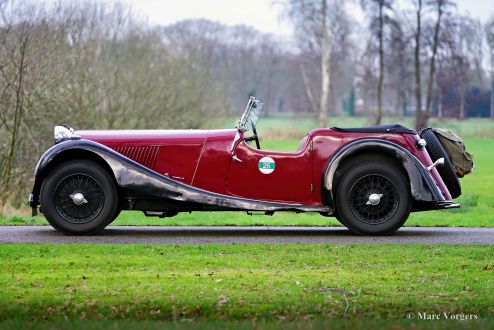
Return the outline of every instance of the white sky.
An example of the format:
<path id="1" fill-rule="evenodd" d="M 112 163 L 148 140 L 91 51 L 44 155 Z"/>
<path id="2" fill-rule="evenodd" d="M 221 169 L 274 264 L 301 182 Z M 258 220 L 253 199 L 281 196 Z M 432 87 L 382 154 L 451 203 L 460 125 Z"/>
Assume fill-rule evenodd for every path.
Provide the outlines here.
<path id="1" fill-rule="evenodd" d="M 279 17 L 280 9 L 279 0 L 177 0 L 121 0 L 121 2 L 129 4 L 140 17 L 145 18 L 152 24 L 159 24 L 163 25 L 190 18 L 204 18 L 221 22 L 228 25 L 245 24 L 250 25 L 261 31 L 284 35 L 291 35 L 292 30 L 290 24 Z M 471 16 L 480 18 L 484 22 L 492 15 L 494 15 L 494 0 L 456 0 L 459 12 L 464 13 L 468 12 Z M 354 1 L 354 5 L 351 5 L 356 17 L 360 20 L 363 16 L 358 6 L 358 1 Z M 105 0 L 111 3 L 112 0 Z"/>
<path id="2" fill-rule="evenodd" d="M 132 7 L 134 12 L 143 18 L 147 18 L 149 22 L 163 25 L 190 18 L 205 18 L 211 20 L 218 21 L 230 25 L 244 24 L 253 26 L 260 31 L 286 35 L 291 35 L 291 27 L 287 22 L 279 19 L 280 5 L 273 5 L 271 0 L 161 0 L 121 0 L 121 2 L 128 4 Z"/>

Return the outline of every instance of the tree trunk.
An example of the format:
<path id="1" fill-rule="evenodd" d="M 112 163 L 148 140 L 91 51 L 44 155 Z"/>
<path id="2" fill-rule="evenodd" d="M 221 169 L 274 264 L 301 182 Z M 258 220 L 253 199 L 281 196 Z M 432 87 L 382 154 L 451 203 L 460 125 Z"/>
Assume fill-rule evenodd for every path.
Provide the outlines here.
<path id="1" fill-rule="evenodd" d="M 327 28 L 327 0 L 322 0 L 322 9 L 321 16 L 322 14 L 321 37 L 321 47 L 322 51 L 321 58 L 321 90 L 319 110 L 319 114 L 318 118 L 320 127 L 325 127 L 327 123 L 327 106 L 329 93 L 330 77 L 330 42 L 328 33 Z"/>
<path id="2" fill-rule="evenodd" d="M 400 59 L 400 65 L 399 63 L 400 68 L 399 70 L 398 83 L 397 81 L 398 86 L 401 109 L 400 114 L 400 118 L 406 117 L 408 114 L 408 93 L 409 91 L 406 84 L 402 83 L 408 79 L 408 74 L 407 70 L 406 65 L 404 62 L 405 60 L 404 59 Z"/>
<path id="3" fill-rule="evenodd" d="M 384 2 L 383 0 L 379 2 L 379 28 L 378 32 L 379 46 L 379 72 L 377 98 L 378 98 L 377 113 L 375 120 L 375 124 L 378 125 L 381 123 L 382 117 L 382 95 L 383 91 L 384 69 L 384 61 L 383 38 L 383 27 L 384 23 L 383 12 Z"/>
<path id="4" fill-rule="evenodd" d="M 300 63 L 300 68 L 305 89 L 307 98 L 308 98 L 312 110 L 315 114 L 318 113 L 318 108 L 312 93 L 307 75 L 304 67 L 302 63 Z"/>
<path id="5" fill-rule="evenodd" d="M 493 121 L 494 119 L 494 52 L 491 48 L 491 55 L 490 53 L 491 61 L 491 93 L 490 112 L 490 117 Z"/>
<path id="6" fill-rule="evenodd" d="M 12 177 L 12 165 L 16 151 L 16 144 L 18 141 L 18 133 L 22 120 L 23 115 L 24 87 L 24 74 L 26 69 L 25 65 L 28 37 L 26 37 L 20 42 L 19 57 L 19 63 L 17 69 L 18 73 L 17 84 L 15 91 L 15 100 L 14 117 L 8 154 L 6 158 L 4 170 L 2 174 L 2 189 L 4 193 L 8 194 L 10 184 Z"/>
<path id="7" fill-rule="evenodd" d="M 335 92 L 334 81 L 331 81 L 329 87 L 329 99 L 328 101 L 331 111 L 329 111 L 329 114 L 333 114 L 335 115 L 340 112 L 339 109 L 338 104 L 340 103 L 337 101 L 340 101 Z"/>
<path id="8" fill-rule="evenodd" d="M 422 5 L 422 0 L 418 0 L 417 6 L 416 17 L 416 21 L 417 27 L 415 33 L 415 50 L 414 54 L 415 74 L 415 87 L 416 109 L 416 128 L 417 130 L 425 126 L 422 119 L 422 106 L 421 83 L 421 74 L 420 51 L 421 23 Z"/>
<path id="9" fill-rule="evenodd" d="M 437 19 L 436 23 L 434 27 L 434 32 L 432 49 L 432 53 L 430 61 L 429 74 L 428 86 L 426 100 L 426 105 L 424 117 L 422 122 L 423 126 L 419 128 L 427 126 L 427 123 L 430 116 L 432 100 L 433 85 L 435 77 L 436 65 L 436 59 L 439 42 L 439 34 L 441 26 L 441 19 L 443 14 L 443 10 L 444 0 L 438 0 L 437 5 Z"/>
<path id="10" fill-rule="evenodd" d="M 438 118 L 442 118 L 443 116 L 443 93 L 442 88 L 439 87 L 438 90 L 438 115 L 437 113 Z"/>
<path id="11" fill-rule="evenodd" d="M 460 84 L 460 104 L 459 115 L 459 119 L 462 120 L 465 118 L 465 94 L 463 84 Z"/>
<path id="12" fill-rule="evenodd" d="M 490 74 L 492 75 L 491 82 L 491 95 L 490 112 L 490 117 L 493 121 L 494 119 L 494 74 Z"/>

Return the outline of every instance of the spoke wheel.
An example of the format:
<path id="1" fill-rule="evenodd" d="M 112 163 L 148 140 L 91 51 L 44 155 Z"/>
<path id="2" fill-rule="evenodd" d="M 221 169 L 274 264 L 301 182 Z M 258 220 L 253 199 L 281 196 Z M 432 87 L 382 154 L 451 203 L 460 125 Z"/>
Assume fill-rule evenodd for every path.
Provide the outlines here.
<path id="1" fill-rule="evenodd" d="M 350 190 L 349 199 L 352 212 L 359 220 L 367 224 L 380 224 L 386 222 L 393 216 L 397 209 L 399 204 L 399 195 L 396 187 L 390 180 L 383 176 L 379 175 L 367 175 L 356 181 Z"/>
<path id="2" fill-rule="evenodd" d="M 103 208 L 105 198 L 103 190 L 100 184 L 93 178 L 86 174 L 78 173 L 65 177 L 57 186 L 55 192 L 55 207 L 59 214 L 67 221 L 71 223 L 78 224 L 88 223 L 96 218 Z M 76 198 L 80 196 L 84 199 L 80 201 Z"/>
<path id="3" fill-rule="evenodd" d="M 370 154 L 354 158 L 351 163 L 346 163 L 342 169 L 341 178 L 336 187 L 335 201 L 336 211 L 341 222 L 354 233 L 362 235 L 385 235 L 393 233 L 403 225 L 411 211 L 412 201 L 410 184 L 406 175 L 400 168 L 401 164 L 384 156 Z"/>
<path id="4" fill-rule="evenodd" d="M 45 177 L 42 185 L 40 195 L 41 209 L 49 223 L 56 229 L 66 234 L 85 235 L 94 234 L 104 229 L 114 218 L 117 213 L 119 199 L 117 187 L 113 178 L 107 170 L 97 162 L 83 159 L 77 159 L 64 162 L 53 168 Z"/>

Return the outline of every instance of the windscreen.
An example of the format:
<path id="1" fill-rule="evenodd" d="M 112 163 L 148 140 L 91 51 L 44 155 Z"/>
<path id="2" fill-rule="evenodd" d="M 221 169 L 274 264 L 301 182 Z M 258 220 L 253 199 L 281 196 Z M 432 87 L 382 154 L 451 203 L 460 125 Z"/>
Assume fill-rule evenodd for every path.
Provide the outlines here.
<path id="1" fill-rule="evenodd" d="M 244 131 L 252 130 L 252 122 L 255 126 L 262 112 L 263 107 L 264 103 L 260 101 L 255 99 L 254 97 L 250 97 L 250 98 L 244 113 L 240 120 L 237 123 L 237 128 Z"/>

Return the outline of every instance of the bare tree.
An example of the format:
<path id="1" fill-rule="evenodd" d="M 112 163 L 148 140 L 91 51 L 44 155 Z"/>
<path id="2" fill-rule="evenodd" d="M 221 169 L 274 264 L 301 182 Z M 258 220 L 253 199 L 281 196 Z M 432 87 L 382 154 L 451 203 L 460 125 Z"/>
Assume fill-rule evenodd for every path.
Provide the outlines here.
<path id="1" fill-rule="evenodd" d="M 362 0 L 361 4 L 365 11 L 366 10 L 370 18 L 370 29 L 377 37 L 378 45 L 379 68 L 377 90 L 377 113 L 375 119 L 375 125 L 381 124 L 382 116 L 384 77 L 385 68 L 384 67 L 384 32 L 385 26 L 389 21 L 389 15 L 386 13 L 392 9 L 392 0 Z"/>
<path id="2" fill-rule="evenodd" d="M 327 12 L 328 0 L 321 0 L 322 2 L 321 10 L 320 14 L 321 18 L 321 84 L 321 92 L 319 110 L 319 127 L 325 127 L 327 123 L 327 106 L 329 93 L 330 79 L 330 47 L 331 47 L 328 30 L 327 29 Z"/>
<path id="3" fill-rule="evenodd" d="M 390 82 L 387 86 L 388 89 L 395 92 L 395 100 L 396 114 L 402 117 L 408 114 L 409 95 L 413 93 L 413 79 L 410 79 L 413 71 L 411 67 L 413 60 L 413 48 L 411 40 L 412 36 L 406 34 L 404 18 L 398 12 L 390 23 L 391 30 L 389 43 L 390 47 L 388 64 L 386 70 L 390 78 Z"/>
<path id="4" fill-rule="evenodd" d="M 359 26 L 345 6 L 335 4 L 330 5 L 331 9 L 328 13 L 329 20 L 331 23 L 329 27 L 331 44 L 330 61 L 330 76 L 338 79 L 330 79 L 330 90 L 329 101 L 330 99 L 329 113 L 341 113 L 344 109 L 345 101 L 347 104 L 347 108 L 355 106 L 350 102 L 354 96 L 354 85 L 355 81 L 358 52 L 357 42 L 354 38 L 354 33 Z"/>
<path id="5" fill-rule="evenodd" d="M 461 15 L 455 18 L 457 21 L 454 27 L 452 27 L 453 33 L 451 47 L 452 56 L 451 57 L 452 62 L 455 64 L 451 69 L 456 76 L 462 78 L 458 80 L 458 85 L 460 101 L 460 106 L 457 118 L 464 119 L 466 115 L 465 110 L 465 98 L 470 84 L 476 82 L 481 89 L 484 81 L 482 66 L 483 59 L 482 55 L 483 41 L 483 36 L 480 22 L 466 15 Z"/>
<path id="6" fill-rule="evenodd" d="M 461 24 L 461 34 L 463 37 L 465 46 L 463 54 L 469 58 L 469 62 L 473 65 L 474 71 L 474 75 L 472 76 L 477 82 L 481 89 L 485 88 L 484 79 L 483 63 L 484 59 L 483 54 L 484 46 L 484 32 L 482 28 L 482 24 L 479 19 L 475 19 L 467 15 L 463 15 L 459 17 Z"/>
<path id="7" fill-rule="evenodd" d="M 425 4 L 434 9 L 435 17 L 431 34 L 432 34 L 430 42 L 430 52 L 428 72 L 428 77 L 426 95 L 425 109 L 422 108 L 421 62 L 421 39 L 423 36 L 423 29 L 422 22 L 424 8 L 424 4 L 422 0 L 416 0 L 416 8 L 415 12 L 416 18 L 415 43 L 415 68 L 416 90 L 416 128 L 420 129 L 427 126 L 431 111 L 434 80 L 435 80 L 437 55 L 440 44 L 440 33 L 442 26 L 442 22 L 443 16 L 447 7 L 453 4 L 448 0 L 428 0 Z"/>
<path id="8" fill-rule="evenodd" d="M 437 54 L 439 46 L 439 39 L 441 27 L 441 22 L 444 12 L 444 7 L 447 0 L 433 0 L 430 4 L 435 7 L 437 17 L 434 25 L 432 41 L 430 61 L 429 64 L 428 81 L 426 98 L 425 113 L 421 111 L 418 112 L 417 120 L 416 125 L 417 129 L 421 128 L 426 127 L 430 115 L 431 109 L 432 100 L 433 92 L 433 86 L 435 78 Z"/>
<path id="9" fill-rule="evenodd" d="M 438 115 L 465 117 L 470 87 L 481 86 L 485 75 L 482 65 L 482 43 L 484 39 L 478 21 L 450 13 L 451 0 L 414 0 L 413 22 L 408 21 L 410 11 L 391 10 L 392 0 L 360 0 L 370 22 L 370 30 L 362 31 L 344 2 L 333 0 L 281 0 L 287 16 L 295 26 L 294 44 L 246 26 L 229 26 L 206 20 L 190 20 L 166 26 L 150 26 L 137 20 L 128 8 L 118 3 L 65 1 L 49 5 L 38 2 L 0 0 L 0 177 L 1 201 L 24 194 L 27 186 L 18 183 L 31 181 L 32 166 L 42 151 L 50 145 L 53 124 L 67 123 L 77 128 L 197 128 L 210 126 L 210 118 L 221 120 L 223 109 L 238 109 L 249 95 L 255 94 L 266 100 L 267 108 L 275 111 L 314 112 L 320 127 L 326 126 L 328 114 L 341 112 L 345 99 L 358 104 L 361 112 L 364 104 L 377 104 L 375 123 L 379 124 L 388 104 L 394 103 L 404 116 L 409 99 L 415 99 L 417 129 L 426 126 L 436 99 L 439 104 Z M 490 115 L 494 120 L 494 18 L 484 27 L 491 58 L 491 102 Z M 371 36 L 363 45 L 358 44 L 369 32 Z M 359 99 L 355 102 L 354 86 Z"/>
<path id="10" fill-rule="evenodd" d="M 2 76 L 2 96 L 0 108 L 2 108 L 2 122 L 6 129 L 8 142 L 4 153 L 2 154 L 1 165 L 2 192 L 9 195 L 0 197 L 6 198 L 10 196 L 13 190 L 9 189 L 11 185 L 15 187 L 18 184 L 11 181 L 15 176 L 13 170 L 16 155 L 20 139 L 20 130 L 26 114 L 25 103 L 26 95 L 26 76 L 28 67 L 32 66 L 34 59 L 34 53 L 32 50 L 35 32 L 29 22 L 23 21 L 23 19 L 32 18 L 36 15 L 34 8 L 28 8 L 23 12 L 21 17 L 12 17 L 7 9 L 0 4 L 0 17 L 2 29 L 2 37 L 3 41 L 0 45 L 0 56 L 1 60 L 0 69 Z"/>
<path id="11" fill-rule="evenodd" d="M 327 110 L 331 79 L 331 67 L 330 63 L 331 49 L 331 42 L 328 19 L 328 8 L 330 4 L 328 0 L 312 0 L 308 1 L 300 0 L 287 0 L 285 4 L 285 11 L 288 17 L 294 22 L 297 27 L 297 35 L 301 49 L 308 49 L 317 50 L 320 57 L 320 88 L 318 114 L 319 127 L 325 127 L 327 123 Z M 303 62 L 300 67 L 303 80 L 305 84 L 305 92 L 313 108 L 315 103 L 314 98 L 314 94 L 311 90 L 308 79 L 303 76 L 307 74 L 304 73 Z"/>
<path id="12" fill-rule="evenodd" d="M 421 63 L 421 47 L 422 27 L 423 5 L 423 0 L 416 0 L 415 5 L 415 17 L 416 25 L 414 35 L 415 42 L 414 53 L 415 84 L 415 93 L 416 115 L 416 127 L 421 129 L 422 121 L 422 89 L 421 70 L 422 72 Z"/>
<path id="13" fill-rule="evenodd" d="M 489 46 L 490 64 L 490 88 L 491 92 L 490 103 L 490 116 L 494 121 L 494 17 L 492 17 L 486 24 L 485 28 L 485 32 L 488 48 Z"/>
<path id="14" fill-rule="evenodd" d="M 52 141 L 51 137 L 53 126 L 62 123 L 68 123 L 77 128 L 181 128 L 198 128 L 208 125 L 208 119 L 217 116 L 224 102 L 222 85 L 213 78 L 210 68 L 199 60 L 194 53 L 171 52 L 161 31 L 136 22 L 124 6 L 98 3 L 61 2 L 52 6 L 9 1 L 0 3 L 0 128 L 0 203 L 25 195 L 28 185 L 19 184 L 31 180 L 32 168 L 43 149 L 48 148 Z"/>

